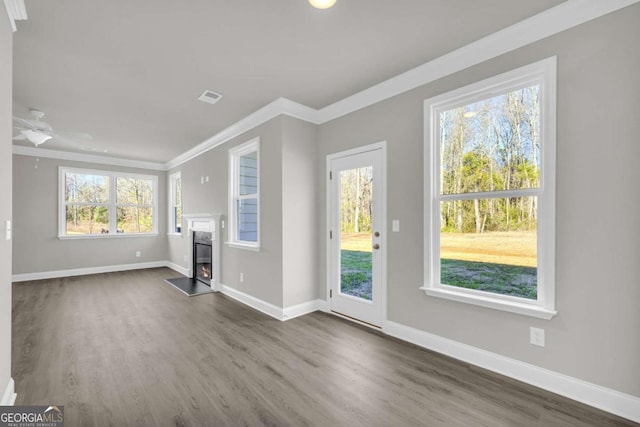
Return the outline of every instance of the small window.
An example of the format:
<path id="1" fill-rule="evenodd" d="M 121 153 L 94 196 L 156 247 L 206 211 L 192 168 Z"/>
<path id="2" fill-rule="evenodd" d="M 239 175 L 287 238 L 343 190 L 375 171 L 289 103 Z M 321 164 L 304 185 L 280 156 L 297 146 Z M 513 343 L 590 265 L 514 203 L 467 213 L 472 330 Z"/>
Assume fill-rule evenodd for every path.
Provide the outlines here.
<path id="1" fill-rule="evenodd" d="M 259 180 L 259 139 L 255 139 L 229 150 L 229 213 L 230 223 L 228 244 L 238 247 L 257 250 L 260 245 L 259 237 L 260 233 Z"/>
<path id="2" fill-rule="evenodd" d="M 432 295 L 544 318 L 554 316 L 555 176 L 555 57 L 431 99 L 425 102 L 425 290 Z"/>
<path id="3" fill-rule="evenodd" d="M 156 206 L 157 177 L 132 174 L 125 174 L 103 171 L 63 168 L 59 168 L 60 191 L 60 209 L 59 236 L 64 238 L 79 237 L 105 237 L 117 235 L 140 235 L 157 233 L 155 218 Z"/>
<path id="4" fill-rule="evenodd" d="M 181 183 L 181 172 L 177 172 L 170 175 L 169 182 L 169 234 L 181 234 L 182 226 L 182 206 Z"/>

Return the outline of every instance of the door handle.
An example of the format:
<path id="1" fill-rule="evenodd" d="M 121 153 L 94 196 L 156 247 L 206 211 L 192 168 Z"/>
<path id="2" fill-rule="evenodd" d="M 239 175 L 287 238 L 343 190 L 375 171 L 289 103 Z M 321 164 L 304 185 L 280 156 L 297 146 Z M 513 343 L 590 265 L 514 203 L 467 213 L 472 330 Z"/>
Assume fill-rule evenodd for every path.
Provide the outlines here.
<path id="1" fill-rule="evenodd" d="M 377 243 L 373 244 L 373 249 L 374 249 L 378 250 L 380 247 L 381 246 Z"/>

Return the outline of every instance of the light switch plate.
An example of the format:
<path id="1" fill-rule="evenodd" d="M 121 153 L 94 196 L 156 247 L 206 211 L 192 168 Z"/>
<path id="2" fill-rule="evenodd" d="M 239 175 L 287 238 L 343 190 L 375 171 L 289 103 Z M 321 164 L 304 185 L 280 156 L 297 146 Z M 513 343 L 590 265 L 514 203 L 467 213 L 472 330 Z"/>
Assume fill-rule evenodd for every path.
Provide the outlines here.
<path id="1" fill-rule="evenodd" d="M 399 232 L 400 230 L 400 224 L 399 220 L 393 220 L 392 223 L 392 231 L 395 232 Z"/>
<path id="2" fill-rule="evenodd" d="M 7 241 L 12 239 L 12 227 L 11 220 L 6 220 L 5 225 L 5 238 Z"/>

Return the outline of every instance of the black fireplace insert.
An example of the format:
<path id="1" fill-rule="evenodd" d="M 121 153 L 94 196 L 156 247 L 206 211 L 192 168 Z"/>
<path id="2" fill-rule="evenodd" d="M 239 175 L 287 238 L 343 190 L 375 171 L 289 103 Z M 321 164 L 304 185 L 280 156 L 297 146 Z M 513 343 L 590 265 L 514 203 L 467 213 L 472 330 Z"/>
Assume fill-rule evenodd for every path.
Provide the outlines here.
<path id="1" fill-rule="evenodd" d="M 197 231 L 193 231 L 193 277 L 199 281 L 211 287 L 212 269 L 212 232 Z"/>

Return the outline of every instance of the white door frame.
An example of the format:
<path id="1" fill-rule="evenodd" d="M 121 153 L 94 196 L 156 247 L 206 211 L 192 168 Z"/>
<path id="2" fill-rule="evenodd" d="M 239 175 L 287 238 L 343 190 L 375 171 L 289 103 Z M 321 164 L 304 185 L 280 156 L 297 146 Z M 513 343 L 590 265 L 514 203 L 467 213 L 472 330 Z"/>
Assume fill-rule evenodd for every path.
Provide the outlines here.
<path id="1" fill-rule="evenodd" d="M 387 320 L 387 257 L 388 241 L 387 236 L 389 229 L 387 222 L 387 141 L 381 141 L 374 143 L 327 155 L 325 171 L 326 197 L 326 228 L 325 232 L 326 252 L 326 264 L 325 268 L 326 278 L 326 299 L 329 312 L 338 315 L 331 311 L 331 302 L 330 293 L 332 286 L 332 278 L 331 265 L 332 261 L 331 242 L 330 235 L 332 223 L 331 182 L 330 184 L 331 161 L 335 159 L 352 155 L 378 150 L 380 150 L 382 158 L 381 164 L 382 182 L 380 183 L 382 195 L 382 217 L 380 221 L 381 239 L 381 244 L 384 249 L 381 255 L 381 295 L 382 315 L 380 328 L 382 330 Z"/>

